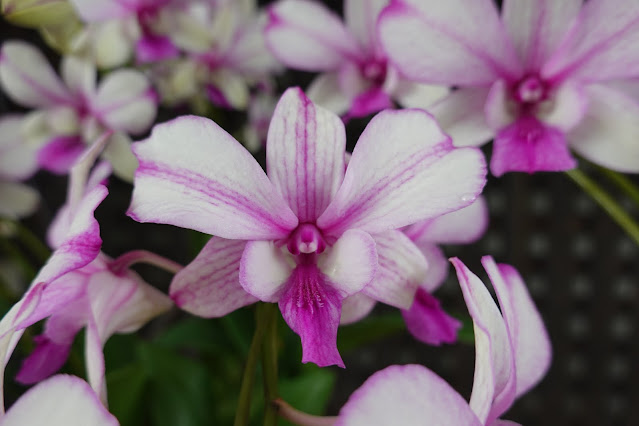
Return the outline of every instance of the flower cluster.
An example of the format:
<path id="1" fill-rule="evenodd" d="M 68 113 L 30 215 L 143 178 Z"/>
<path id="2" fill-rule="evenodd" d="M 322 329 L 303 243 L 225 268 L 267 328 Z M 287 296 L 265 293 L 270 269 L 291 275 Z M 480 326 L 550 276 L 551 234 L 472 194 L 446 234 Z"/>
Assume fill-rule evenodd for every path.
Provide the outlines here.
<path id="1" fill-rule="evenodd" d="M 0 45 L 0 89 L 24 112 L 0 116 L 0 225 L 24 226 L 18 221 L 37 211 L 40 194 L 24 182 L 36 173 L 68 176 L 67 200 L 49 224 L 46 240 L 52 253 L 21 297 L 0 321 L 0 355 L 3 373 L 26 328 L 47 319 L 15 378 L 21 384 L 35 384 L 0 419 L 0 424 L 115 425 L 119 422 L 109 413 L 104 346 L 113 334 L 132 333 L 174 307 L 202 318 L 227 317 L 240 308 L 257 303 L 255 337 L 251 344 L 235 424 L 247 424 L 256 358 L 262 353 L 267 419 L 277 413 L 299 424 L 374 425 L 402 424 L 465 425 L 506 425 L 500 418 L 519 397 L 541 381 L 551 362 L 551 345 L 543 321 L 517 271 L 486 256 L 482 260 L 500 304 L 498 308 L 484 284 L 458 258 L 451 258 L 474 329 L 476 357 L 473 389 L 469 403 L 436 373 L 421 365 L 390 366 L 370 377 L 348 400 L 337 417 L 312 417 L 277 398 L 277 335 L 268 348 L 269 311 L 260 307 L 276 304 L 286 325 L 300 338 L 303 364 L 346 367 L 338 346 L 339 327 L 364 320 L 379 302 L 399 310 L 408 331 L 419 341 L 431 345 L 454 344 L 463 322 L 447 313 L 433 293 L 448 277 L 448 262 L 441 246 L 478 241 L 489 226 L 488 204 L 481 194 L 487 182 L 487 159 L 479 146 L 493 139 L 488 168 L 495 178 L 507 173 L 575 170 L 579 157 L 620 172 L 639 172 L 639 3 L 635 0 L 505 0 L 500 10 L 492 0 L 345 0 L 343 18 L 317 0 L 276 0 L 260 10 L 252 0 L 11 0 L 0 3 L 6 20 L 38 29 L 61 55 L 59 74 L 39 48 L 18 39 Z M 114 259 L 104 252 L 95 211 L 107 195 L 111 174 L 133 188 L 127 215 L 137 222 L 171 225 L 207 235 L 206 243 L 187 266 L 143 249 L 118 254 Z M 83 329 L 86 382 L 74 376 L 56 375 L 72 353 L 75 336 Z M 167 295 L 130 268 L 144 262 L 172 273 Z M 306 89 L 286 86 L 285 68 L 318 74 Z M 347 142 L 346 124 L 367 121 L 359 140 Z M 265 172 L 251 152 L 265 152 Z M 639 227 L 627 219 L 622 225 L 639 236 Z M 227 117 L 244 116 L 241 126 L 230 125 Z M 4 379 L 0 384 L 0 407 L 4 407 Z M 186 314 L 174 315 L 164 322 L 180 322 Z"/>

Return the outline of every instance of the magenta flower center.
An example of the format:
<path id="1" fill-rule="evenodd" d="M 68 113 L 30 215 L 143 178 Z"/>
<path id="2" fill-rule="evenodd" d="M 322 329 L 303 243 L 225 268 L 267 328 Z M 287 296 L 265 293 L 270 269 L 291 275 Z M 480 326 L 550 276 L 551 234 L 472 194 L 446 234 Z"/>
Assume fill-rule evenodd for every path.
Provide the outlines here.
<path id="1" fill-rule="evenodd" d="M 384 83 L 386 79 L 387 70 L 387 66 L 385 62 L 375 61 L 371 61 L 361 65 L 361 73 L 364 78 L 370 81 L 373 85 L 377 87 L 381 87 Z"/>
<path id="2" fill-rule="evenodd" d="M 320 231 L 314 224 L 306 223 L 299 225 L 291 234 L 288 240 L 287 247 L 291 254 L 296 255 L 302 254 L 321 253 L 325 250 L 327 245 Z"/>
<path id="3" fill-rule="evenodd" d="M 546 84 L 537 75 L 529 75 L 521 80 L 515 87 L 514 92 L 514 97 L 518 102 L 526 104 L 535 104 L 546 99 L 548 95 L 548 89 Z"/>

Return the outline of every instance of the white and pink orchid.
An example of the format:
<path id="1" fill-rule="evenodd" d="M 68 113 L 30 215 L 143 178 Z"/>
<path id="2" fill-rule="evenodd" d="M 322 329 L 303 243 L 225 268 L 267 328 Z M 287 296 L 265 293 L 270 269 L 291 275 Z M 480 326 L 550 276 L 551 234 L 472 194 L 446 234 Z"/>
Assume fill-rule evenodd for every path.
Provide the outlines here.
<path id="1" fill-rule="evenodd" d="M 34 212 L 38 205 L 39 195 L 37 191 L 26 185 L 19 182 L 32 176 L 37 169 L 36 150 L 29 145 L 24 143 L 21 133 L 24 117 L 20 115 L 7 115 L 0 117 L 0 217 L 8 217 L 14 219 L 26 216 Z"/>
<path id="2" fill-rule="evenodd" d="M 380 301 L 400 307 L 410 308 L 414 294 L 403 281 L 414 281 L 413 274 L 424 275 L 427 263 L 417 248 L 398 228 L 472 204 L 485 183 L 485 166 L 480 153 L 472 149 L 456 149 L 428 114 L 419 110 L 385 111 L 373 119 L 360 138 L 346 170 L 345 165 L 345 131 L 341 120 L 332 113 L 314 104 L 298 88 L 287 89 L 276 108 L 267 136 L 267 175 L 243 147 L 215 123 L 200 117 L 184 117 L 155 127 L 150 138 L 133 146 L 139 162 L 129 215 L 138 221 L 171 224 L 215 235 L 191 264 L 175 276 L 170 292 L 177 304 L 192 313 L 206 317 L 221 316 L 256 301 L 278 302 L 284 319 L 302 339 L 303 361 L 320 365 L 343 364 L 335 344 L 343 298 L 361 291 Z M 395 250 L 379 250 L 380 241 L 386 241 Z"/>
<path id="3" fill-rule="evenodd" d="M 434 86 L 415 83 L 404 77 L 388 59 L 377 36 L 376 24 L 379 13 L 388 4 L 389 0 L 345 0 L 344 5 L 345 24 L 339 17 L 320 2 L 308 0 L 280 0 L 269 8 L 269 23 L 265 31 L 268 47 L 281 62 L 294 69 L 323 73 L 313 81 L 307 91 L 309 98 L 320 105 L 340 115 L 346 114 L 346 118 L 365 116 L 393 106 L 393 100 L 405 107 L 425 108 L 448 93 L 448 88 L 441 86 Z"/>
<path id="4" fill-rule="evenodd" d="M 65 362 L 76 333 L 86 326 L 85 350 L 88 379 L 102 401 L 106 403 L 105 369 L 102 347 L 108 338 L 115 333 L 133 332 L 152 318 L 172 307 L 171 300 L 118 262 L 114 262 L 100 251 L 101 243 L 98 224 L 92 214 L 107 194 L 107 188 L 101 183 L 110 172 L 107 162 L 98 165 L 91 177 L 87 179 L 87 173 L 109 136 L 105 136 L 84 153 L 81 160 L 74 168 L 70 181 L 69 202 L 61 209 L 52 226 L 48 237 L 55 250 L 22 299 L 0 320 L 0 357 L 3 361 L 0 368 L 2 372 L 25 328 L 48 317 L 43 335 L 36 337 L 36 349 L 25 361 L 17 379 L 24 383 L 35 383 L 56 372 Z M 2 407 L 2 387 L 0 387 L 0 407 Z"/>
<path id="5" fill-rule="evenodd" d="M 38 425 L 59 426 L 119 426 L 117 419 L 110 413 L 106 409 L 97 396 L 94 390 L 84 381 L 74 376 L 64 375 L 57 375 L 46 380 L 31 388 L 15 402 L 7 412 L 5 416 L 0 419 L 0 426 L 17 426 Z"/>
<path id="6" fill-rule="evenodd" d="M 619 90 L 620 84 L 635 86 L 639 72 L 639 2 L 622 0 L 538 0 L 532 1 L 504 0 L 500 19 L 494 0 L 463 1 L 415 0 L 395 0 L 382 13 L 379 22 L 379 37 L 392 63 L 409 78 L 422 82 L 455 86 L 459 88 L 431 109 L 445 130 L 451 133 L 456 146 L 479 145 L 494 137 L 491 171 L 497 176 L 510 171 L 559 171 L 575 168 L 576 162 L 568 148 L 595 163 L 624 172 L 639 172 L 639 100 L 626 90 Z"/>
<path id="7" fill-rule="evenodd" d="M 128 69 L 117 70 L 111 73 L 96 87 L 96 69 L 90 62 L 74 57 L 64 57 L 61 66 L 62 81 L 57 75 L 40 51 L 27 43 L 19 41 L 8 41 L 3 44 L 0 54 L 0 83 L 12 100 L 24 106 L 38 109 L 26 118 L 21 132 L 12 137 L 25 137 L 27 142 L 39 147 L 38 158 L 41 167 L 57 173 L 66 173 L 89 144 L 105 132 L 113 131 L 112 139 L 103 155 L 110 161 L 116 174 L 125 179 L 131 179 L 137 164 L 131 152 L 129 134 L 140 134 L 147 130 L 155 118 L 157 103 L 155 94 L 147 78 L 140 72 Z"/>
<path id="8" fill-rule="evenodd" d="M 509 265 L 495 263 L 492 257 L 486 256 L 481 260 L 491 280 L 499 301 L 500 311 L 485 285 L 458 258 L 451 259 L 456 269 L 466 303 L 474 324 L 476 356 L 474 383 L 469 403 L 447 383 L 432 371 L 420 365 L 391 366 L 372 375 L 350 398 L 342 408 L 334 424 L 341 426 L 368 426 L 398 424 L 409 426 L 423 425 L 426 418 L 431 426 L 504 426 L 517 424 L 500 419 L 517 398 L 535 386 L 545 375 L 551 361 L 551 344 L 542 320 L 518 272 Z"/>

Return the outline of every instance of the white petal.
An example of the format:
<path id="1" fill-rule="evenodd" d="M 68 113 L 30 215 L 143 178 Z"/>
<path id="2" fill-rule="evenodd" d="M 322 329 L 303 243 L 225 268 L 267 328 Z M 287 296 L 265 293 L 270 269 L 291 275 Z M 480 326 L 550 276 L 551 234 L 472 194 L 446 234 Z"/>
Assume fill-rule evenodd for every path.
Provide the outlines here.
<path id="1" fill-rule="evenodd" d="M 338 75 L 335 73 L 323 73 L 313 80 L 306 91 L 307 96 L 315 103 L 338 115 L 344 114 L 352 103 L 353 99 L 344 92 L 341 87 Z"/>
<path id="2" fill-rule="evenodd" d="M 0 178 L 15 180 L 26 179 L 36 171 L 38 166 L 35 147 L 28 143 L 22 132 L 23 126 L 25 122 L 24 116 L 16 115 L 5 115 L 0 118 Z"/>
<path id="3" fill-rule="evenodd" d="M 94 64 L 85 59 L 73 56 L 65 56 L 62 61 L 61 70 L 64 81 L 73 94 L 77 96 L 91 97 L 95 95 L 96 76 L 97 72 Z"/>
<path id="4" fill-rule="evenodd" d="M 34 189 L 21 183 L 7 182 L 0 181 L 0 217 L 7 217 L 16 219 L 28 216 L 33 213 L 37 209 L 40 199 L 39 193 Z"/>
<path id="5" fill-rule="evenodd" d="M 241 259 L 239 281 L 244 290 L 255 297 L 263 301 L 270 302 L 274 302 L 278 301 L 283 286 L 289 277 L 294 266 L 291 256 L 287 253 L 284 253 L 285 247 L 277 247 L 273 242 L 267 241 L 250 241 L 246 245 Z"/>

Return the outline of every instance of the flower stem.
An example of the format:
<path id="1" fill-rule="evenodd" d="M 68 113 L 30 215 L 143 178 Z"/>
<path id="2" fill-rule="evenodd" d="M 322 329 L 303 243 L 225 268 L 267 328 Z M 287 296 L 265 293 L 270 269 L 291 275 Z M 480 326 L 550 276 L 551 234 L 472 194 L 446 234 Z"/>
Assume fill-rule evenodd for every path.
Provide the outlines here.
<path id="1" fill-rule="evenodd" d="M 278 312 L 277 305 L 271 303 L 269 310 L 265 319 L 267 323 L 266 329 L 266 333 L 262 355 L 262 364 L 264 380 L 265 409 L 264 422 L 264 426 L 276 426 L 278 418 L 278 411 L 276 406 L 272 403 L 278 396 L 278 339 L 277 335 L 278 317 Z"/>
<path id="2" fill-rule="evenodd" d="M 601 187 L 581 171 L 577 169 L 573 169 L 566 172 L 569 177 L 598 203 L 609 215 L 612 219 L 616 221 L 635 242 L 639 245 L 639 226 L 617 202 Z"/>
<path id="3" fill-rule="evenodd" d="M 243 375 L 234 424 L 234 426 L 245 426 L 249 424 L 250 417 L 251 399 L 252 397 L 257 363 L 261 353 L 264 336 L 268 327 L 268 321 L 266 321 L 270 304 L 258 303 L 255 310 L 256 329 L 251 342 Z"/>
<path id="4" fill-rule="evenodd" d="M 603 174 L 622 191 L 639 206 L 639 187 L 636 186 L 629 177 L 621 173 L 599 166 L 596 168 Z"/>
<path id="5" fill-rule="evenodd" d="M 332 426 L 337 421 L 337 417 L 319 416 L 311 415 L 298 410 L 293 407 L 285 401 L 279 398 L 272 402 L 277 408 L 280 416 L 285 419 L 295 424 L 306 426 Z"/>

